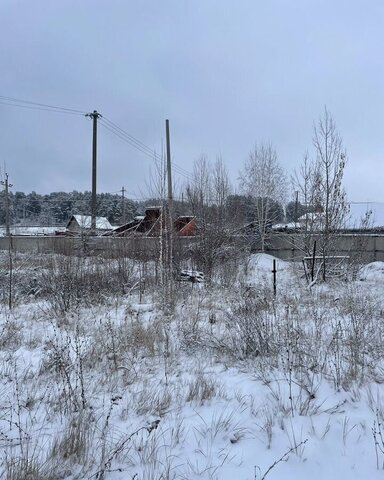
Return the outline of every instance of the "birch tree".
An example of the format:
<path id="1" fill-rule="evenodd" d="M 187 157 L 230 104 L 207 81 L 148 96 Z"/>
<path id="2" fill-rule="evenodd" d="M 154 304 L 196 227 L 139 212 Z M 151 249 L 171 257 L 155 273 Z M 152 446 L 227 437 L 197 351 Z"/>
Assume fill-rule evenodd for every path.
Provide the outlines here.
<path id="1" fill-rule="evenodd" d="M 335 234 L 343 228 L 349 214 L 349 208 L 342 182 L 347 158 L 345 149 L 341 138 L 337 130 L 336 124 L 326 107 L 323 114 L 314 126 L 313 143 L 315 155 L 311 162 L 306 154 L 299 173 L 295 177 L 295 186 L 301 193 L 306 204 L 315 214 L 307 214 L 305 226 L 306 249 L 309 254 L 315 237 L 319 239 L 318 251 L 323 259 L 322 277 L 325 281 L 327 270 L 327 258 L 333 251 Z"/>
<path id="2" fill-rule="evenodd" d="M 346 200 L 346 195 L 342 183 L 346 161 L 346 152 L 341 139 L 337 131 L 335 123 L 332 117 L 326 108 L 323 115 L 319 120 L 318 124 L 314 128 L 313 142 L 316 153 L 316 179 L 315 190 L 324 210 L 324 235 L 327 236 L 333 231 L 340 229 L 342 227 L 348 213 L 348 208 Z"/>
<path id="3" fill-rule="evenodd" d="M 275 203 L 284 204 L 287 183 L 285 173 L 278 161 L 276 152 L 271 145 L 260 144 L 260 146 L 256 145 L 249 155 L 240 174 L 241 189 L 245 195 L 251 196 L 254 200 L 254 213 L 256 233 L 259 238 L 261 251 L 265 250 L 269 227 L 277 221 Z"/>
<path id="4" fill-rule="evenodd" d="M 205 156 L 201 156 L 194 164 L 191 182 L 186 186 L 186 196 L 191 208 L 192 212 L 196 217 L 200 232 L 200 240 L 193 248 L 195 261 L 198 267 L 203 269 L 208 281 L 211 277 L 215 268 L 224 257 L 224 252 L 228 251 L 232 241 L 226 225 L 226 213 L 227 199 L 231 191 L 231 187 L 227 170 L 225 165 L 221 157 L 217 158 L 216 162 L 212 165 Z"/>

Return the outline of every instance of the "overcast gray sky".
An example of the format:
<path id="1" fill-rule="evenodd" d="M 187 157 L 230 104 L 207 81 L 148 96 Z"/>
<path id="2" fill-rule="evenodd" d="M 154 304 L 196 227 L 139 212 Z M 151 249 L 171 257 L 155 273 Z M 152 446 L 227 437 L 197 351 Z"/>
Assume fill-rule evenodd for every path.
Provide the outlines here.
<path id="1" fill-rule="evenodd" d="M 194 160 L 204 153 L 212 160 L 222 155 L 236 187 L 239 170 L 256 142 L 270 142 L 276 148 L 280 162 L 289 174 L 300 165 L 305 150 L 311 151 L 312 127 L 326 105 L 333 116 L 348 152 L 345 185 L 351 201 L 384 201 L 383 141 L 384 137 L 384 0 L 30 0 L 0 0 L 1 62 L 0 95 L 86 111 L 96 110 L 152 149 L 161 150 L 165 119 L 170 118 L 173 161 L 180 167 L 190 172 Z M 91 190 L 91 121 L 82 116 L 18 108 L 0 104 L 0 161 L 2 173 L 5 164 L 15 191 L 46 193 L 53 191 Z M 99 136 L 98 191 L 113 192 L 124 186 L 132 198 L 147 194 L 146 184 L 152 160 L 101 126 Z M 178 176 L 180 184 L 187 177 Z"/>

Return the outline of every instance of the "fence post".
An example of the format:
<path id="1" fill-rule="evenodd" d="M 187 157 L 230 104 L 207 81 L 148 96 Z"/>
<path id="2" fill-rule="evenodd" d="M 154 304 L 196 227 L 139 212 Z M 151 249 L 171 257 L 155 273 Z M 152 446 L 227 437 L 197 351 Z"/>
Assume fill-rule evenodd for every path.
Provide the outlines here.
<path id="1" fill-rule="evenodd" d="M 276 295 L 276 275 L 277 271 L 276 266 L 276 261 L 277 260 L 273 259 L 273 271 L 272 269 L 273 277 L 273 293 L 275 297 Z"/>

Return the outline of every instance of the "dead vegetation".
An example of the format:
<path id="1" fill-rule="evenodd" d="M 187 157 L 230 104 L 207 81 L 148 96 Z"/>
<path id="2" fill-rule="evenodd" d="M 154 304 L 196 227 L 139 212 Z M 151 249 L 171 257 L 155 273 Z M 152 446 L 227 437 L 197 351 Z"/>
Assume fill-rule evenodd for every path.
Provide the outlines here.
<path id="1" fill-rule="evenodd" d="M 337 290 L 325 285 L 309 290 L 304 279 L 299 288 L 297 276 L 292 272 L 292 287 L 273 295 L 272 284 L 262 279 L 257 288 L 249 288 L 240 268 L 232 272 L 231 288 L 210 282 L 210 286 L 181 283 L 174 291 L 174 311 L 163 314 L 162 285 L 154 286 L 155 265 L 146 264 L 146 278 L 135 262 L 124 261 L 129 273 L 121 274 L 121 264 L 109 260 L 50 257 L 42 263 L 37 282 L 40 288 L 32 295 L 23 294 L 23 289 L 15 287 L 17 301 L 10 311 L 6 302 L 1 308 L 0 340 L 2 365 L 0 369 L 1 390 L 3 401 L 0 413 L 1 477 L 8 480 L 30 479 L 34 480 L 95 478 L 106 479 L 118 471 L 130 478 L 177 479 L 198 475 L 202 478 L 219 478 L 220 469 L 233 461 L 230 447 L 249 438 L 258 438 L 269 449 L 278 430 L 284 430 L 289 440 L 289 452 L 302 458 L 306 440 L 288 423 L 296 416 L 317 417 L 329 411 L 318 397 L 320 385 L 325 382 L 336 392 L 352 392 L 371 382 L 381 383 L 384 377 L 383 322 L 384 306 L 375 294 L 352 283 L 337 283 Z M 234 369 L 262 385 L 269 399 L 267 408 L 258 407 L 255 397 L 232 390 L 220 381 L 217 371 Z M 210 419 L 203 418 L 204 407 L 224 401 L 230 410 Z M 382 463 L 381 424 L 376 418 L 373 428 L 378 466 Z M 186 426 L 178 413 L 189 407 L 200 420 L 200 427 Z M 198 456 L 181 460 L 177 453 L 185 447 L 188 438 L 192 438 Z M 228 438 L 223 456 L 217 462 L 216 441 Z M 128 288 L 123 296 L 118 286 L 122 280 Z M 134 286 L 139 283 L 152 286 L 141 291 Z M 254 419 L 254 423 L 245 422 L 245 417 Z M 342 409 L 334 405 L 335 415 Z"/>

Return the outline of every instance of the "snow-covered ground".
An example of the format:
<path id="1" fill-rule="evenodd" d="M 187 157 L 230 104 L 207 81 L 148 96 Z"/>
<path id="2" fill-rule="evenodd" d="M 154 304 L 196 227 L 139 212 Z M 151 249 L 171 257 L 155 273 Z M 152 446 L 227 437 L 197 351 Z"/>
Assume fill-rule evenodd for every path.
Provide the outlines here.
<path id="1" fill-rule="evenodd" d="M 0 479 L 37 480 L 60 479 L 163 480 L 176 479 L 263 480 L 378 479 L 384 476 L 384 308 L 383 291 L 384 263 L 376 262 L 361 269 L 356 282 L 333 281 L 308 288 L 298 266 L 277 260 L 277 291 L 274 297 L 272 277 L 273 256 L 253 255 L 234 273 L 232 286 L 224 288 L 218 281 L 208 285 L 180 282 L 175 290 L 173 310 L 164 307 L 164 293 L 140 264 L 120 261 L 88 261 L 60 258 L 15 257 L 13 276 L 10 280 L 7 256 L 2 257 L 2 298 L 0 334 L 0 440 L 1 448 Z M 12 310 L 8 308 L 10 285 L 13 281 Z"/>
<path id="2" fill-rule="evenodd" d="M 19 235 L 24 236 L 29 236 L 54 235 L 58 232 L 66 232 L 66 227 L 54 226 L 10 226 L 10 234 L 17 236 Z M 4 227 L 0 227 L 0 237 L 7 235 L 6 228 Z"/>

